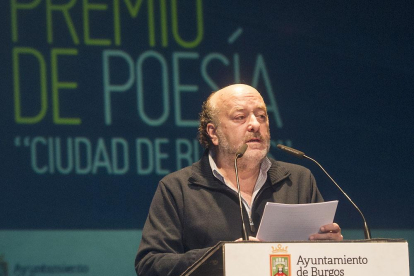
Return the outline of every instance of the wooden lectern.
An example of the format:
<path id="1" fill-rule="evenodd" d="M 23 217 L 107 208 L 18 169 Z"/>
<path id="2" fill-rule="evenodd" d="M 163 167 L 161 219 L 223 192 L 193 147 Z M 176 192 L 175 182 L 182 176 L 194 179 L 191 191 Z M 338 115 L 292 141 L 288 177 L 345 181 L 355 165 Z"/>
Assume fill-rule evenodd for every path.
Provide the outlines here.
<path id="1" fill-rule="evenodd" d="M 221 242 L 212 248 L 200 259 L 185 271 L 181 276 L 219 276 L 223 275 L 228 276 L 313 276 L 351 276 L 388 275 L 409 276 L 408 244 L 406 240 L 398 239 L 373 239 L 369 240 L 325 241 L 262 242 Z"/>

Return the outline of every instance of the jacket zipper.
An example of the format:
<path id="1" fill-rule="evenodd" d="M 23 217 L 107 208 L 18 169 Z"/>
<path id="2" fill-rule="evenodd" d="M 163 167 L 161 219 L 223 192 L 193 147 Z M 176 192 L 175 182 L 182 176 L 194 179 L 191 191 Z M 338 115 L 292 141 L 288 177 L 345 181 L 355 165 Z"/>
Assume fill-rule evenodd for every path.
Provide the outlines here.
<path id="1" fill-rule="evenodd" d="M 243 203 L 243 209 L 248 216 L 250 229 L 251 233 L 255 233 L 256 232 L 256 228 L 249 212 L 248 213 Z M 251 210 L 253 211 L 254 204 L 256 201 L 256 200 L 265 189 L 269 188 L 270 187 L 265 187 L 265 188 L 260 190 L 258 194 L 257 194 L 253 203 L 252 202 L 252 206 Z M 237 192 L 235 194 L 237 197 Z"/>
<path id="2" fill-rule="evenodd" d="M 250 227 L 251 232 L 255 233 L 256 232 L 256 228 L 250 214 L 247 211 L 246 213 L 248 214 Z M 254 208 L 253 208 L 255 203 L 257 199 L 265 189 L 270 188 L 268 187 L 264 187 L 264 188 L 260 190 L 258 194 L 257 194 L 253 203 L 252 202 L 251 210 L 253 213 Z"/>
<path id="3" fill-rule="evenodd" d="M 253 221 L 250 215 L 250 214 L 248 215 L 249 217 L 250 231 L 253 233 L 257 232 L 256 231 L 256 229 Z"/>

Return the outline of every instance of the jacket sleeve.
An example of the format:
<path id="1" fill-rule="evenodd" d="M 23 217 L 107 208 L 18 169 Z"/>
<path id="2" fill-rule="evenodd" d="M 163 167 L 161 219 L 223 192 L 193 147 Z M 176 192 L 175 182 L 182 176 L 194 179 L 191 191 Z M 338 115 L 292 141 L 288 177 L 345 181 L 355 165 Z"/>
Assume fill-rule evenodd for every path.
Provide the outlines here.
<path id="1" fill-rule="evenodd" d="M 183 212 L 180 199 L 175 198 L 167 188 L 164 183 L 160 182 L 151 204 L 149 212 L 142 234 L 142 238 L 135 261 L 135 269 L 138 276 L 142 275 L 149 276 L 178 276 L 183 272 L 192 264 L 206 253 L 209 248 L 193 249 L 187 251 L 183 243 L 183 221 L 181 213 Z"/>

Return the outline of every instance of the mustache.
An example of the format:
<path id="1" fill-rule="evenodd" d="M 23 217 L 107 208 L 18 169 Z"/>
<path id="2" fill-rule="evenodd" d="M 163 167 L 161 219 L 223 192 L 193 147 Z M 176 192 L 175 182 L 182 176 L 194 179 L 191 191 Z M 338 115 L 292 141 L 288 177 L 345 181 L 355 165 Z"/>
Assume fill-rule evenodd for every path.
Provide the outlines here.
<path id="1" fill-rule="evenodd" d="M 263 137 L 263 135 L 256 133 L 258 134 L 252 133 L 254 134 L 251 134 L 245 137 L 244 142 L 247 142 L 253 139 L 259 139 L 261 141 L 265 141 L 265 137 Z"/>

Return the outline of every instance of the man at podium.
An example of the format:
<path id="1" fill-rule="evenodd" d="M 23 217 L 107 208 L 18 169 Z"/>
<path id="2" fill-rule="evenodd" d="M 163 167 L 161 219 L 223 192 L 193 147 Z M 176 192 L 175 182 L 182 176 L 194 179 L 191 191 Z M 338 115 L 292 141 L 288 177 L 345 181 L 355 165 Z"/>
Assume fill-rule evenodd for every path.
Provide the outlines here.
<path id="1" fill-rule="evenodd" d="M 235 155 L 243 145 L 247 143 L 247 149 L 238 164 L 238 171 L 245 223 L 250 240 L 256 240 L 255 236 L 267 201 L 291 204 L 321 202 L 323 199 L 316 185 L 315 179 L 309 170 L 300 166 L 274 160 L 267 157 L 270 145 L 269 121 L 265 102 L 258 91 L 250 86 L 242 84 L 231 85 L 211 94 L 203 104 L 200 115 L 199 134 L 200 143 L 207 149 L 199 161 L 188 167 L 167 175 L 160 181 L 152 202 L 143 232 L 135 263 L 136 275 L 155 276 L 179 275 L 187 268 L 206 253 L 208 249 L 220 241 L 231 241 L 240 240 L 242 226 L 234 165 Z M 342 240 L 341 229 L 336 223 L 322 226 L 319 232 L 312 235 L 308 239 L 321 239 Z"/>

